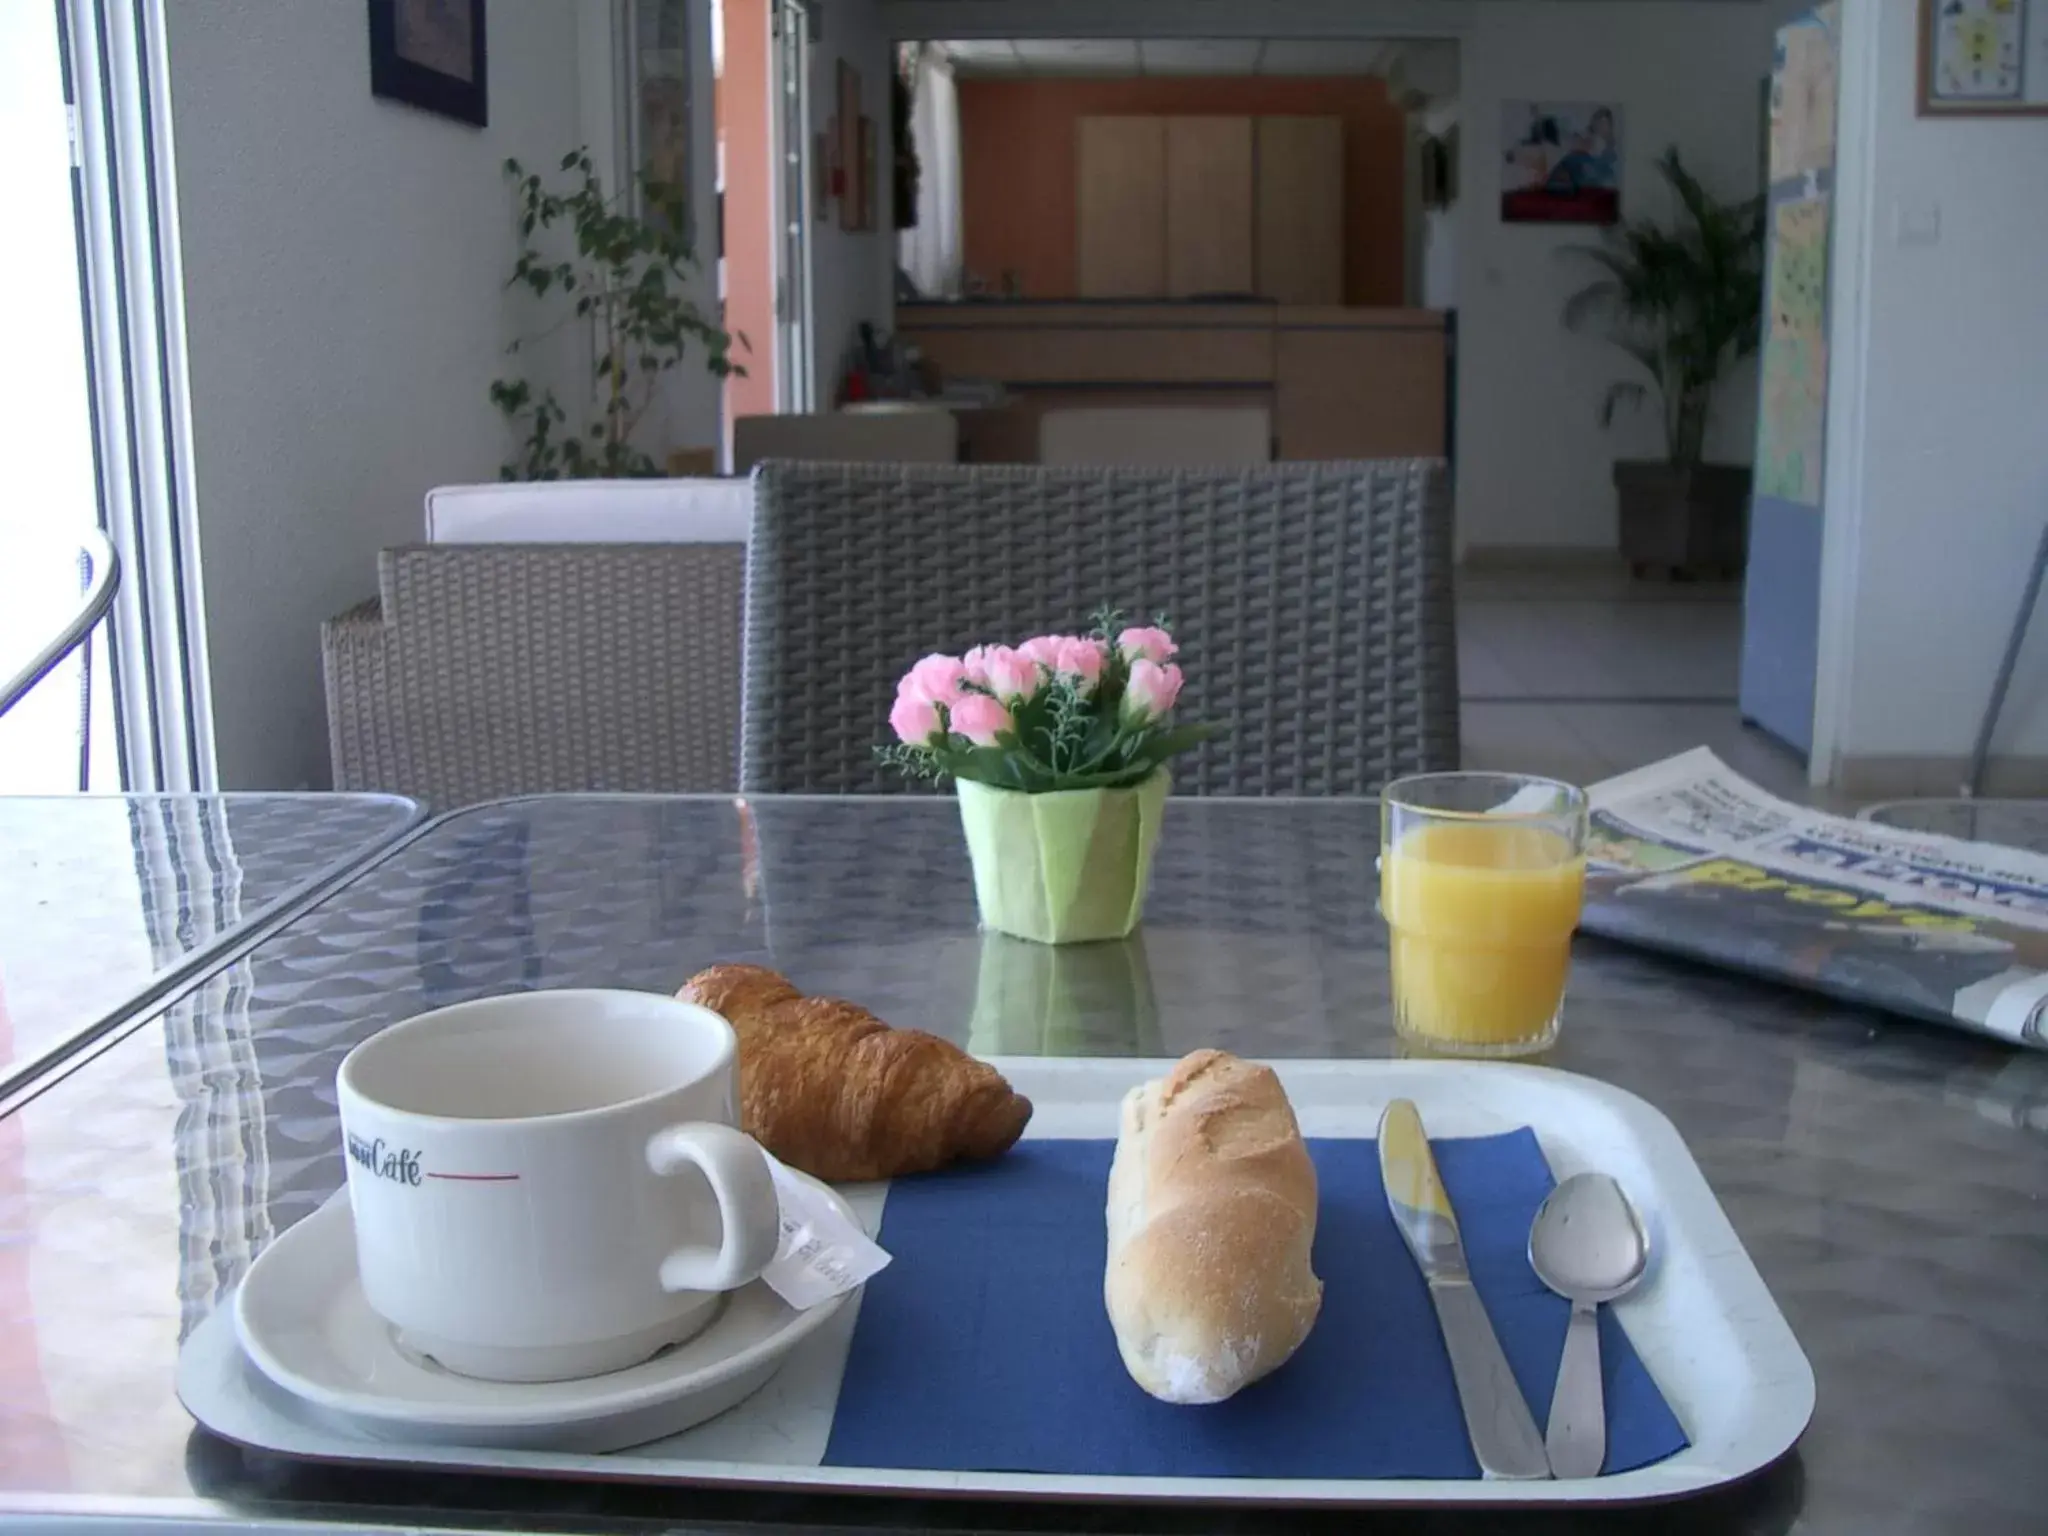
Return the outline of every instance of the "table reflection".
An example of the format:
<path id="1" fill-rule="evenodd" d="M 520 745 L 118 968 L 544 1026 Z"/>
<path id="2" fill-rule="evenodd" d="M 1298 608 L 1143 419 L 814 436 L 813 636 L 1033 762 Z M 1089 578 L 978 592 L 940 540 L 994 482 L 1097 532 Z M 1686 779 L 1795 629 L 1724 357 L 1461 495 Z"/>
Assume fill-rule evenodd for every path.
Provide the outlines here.
<path id="1" fill-rule="evenodd" d="M 378 795 L 125 795 L 109 796 L 0 797 L 0 1083 L 17 1083 L 62 1056 L 69 1046 L 116 1024 L 188 979 L 282 910 L 322 890 L 411 828 L 421 815 L 413 801 Z"/>

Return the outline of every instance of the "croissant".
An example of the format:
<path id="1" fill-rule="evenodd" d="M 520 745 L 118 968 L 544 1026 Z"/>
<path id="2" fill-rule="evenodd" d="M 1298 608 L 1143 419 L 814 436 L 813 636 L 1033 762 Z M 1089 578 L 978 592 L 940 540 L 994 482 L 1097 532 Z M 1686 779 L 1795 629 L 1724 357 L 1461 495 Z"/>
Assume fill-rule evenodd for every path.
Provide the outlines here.
<path id="1" fill-rule="evenodd" d="M 865 1009 L 841 999 L 804 996 L 779 973 L 763 967 L 732 964 L 713 966 L 689 979 L 677 995 L 724 1016 L 738 1036 L 741 1127 L 784 1163 L 826 1181 L 871 1181 L 933 1170 L 959 1159 L 991 1159 L 1004 1153 L 1019 1139 L 1033 1108 L 997 1071 L 945 1040 L 922 1031 L 892 1028 Z"/>

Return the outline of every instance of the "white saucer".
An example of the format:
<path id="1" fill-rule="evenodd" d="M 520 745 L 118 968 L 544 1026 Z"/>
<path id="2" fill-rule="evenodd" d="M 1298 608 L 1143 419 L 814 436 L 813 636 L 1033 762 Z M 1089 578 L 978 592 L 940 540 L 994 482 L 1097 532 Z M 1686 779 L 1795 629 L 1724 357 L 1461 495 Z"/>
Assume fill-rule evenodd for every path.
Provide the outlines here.
<path id="1" fill-rule="evenodd" d="M 732 1407 L 767 1383 L 793 1348 L 829 1320 L 857 1290 L 798 1313 L 760 1281 L 728 1295 L 711 1325 L 692 1339 L 643 1365 L 597 1377 L 542 1384 L 495 1383 L 459 1376 L 400 1351 L 386 1322 L 371 1311 L 358 1279 L 351 1209 L 345 1190 L 280 1237 L 258 1257 L 233 1299 L 235 1329 L 246 1357 L 269 1380 L 305 1407 L 355 1434 L 381 1439 L 495 1448 L 612 1451 L 679 1433 Z M 853 1222 L 859 1219 L 835 1192 L 811 1179 Z"/>

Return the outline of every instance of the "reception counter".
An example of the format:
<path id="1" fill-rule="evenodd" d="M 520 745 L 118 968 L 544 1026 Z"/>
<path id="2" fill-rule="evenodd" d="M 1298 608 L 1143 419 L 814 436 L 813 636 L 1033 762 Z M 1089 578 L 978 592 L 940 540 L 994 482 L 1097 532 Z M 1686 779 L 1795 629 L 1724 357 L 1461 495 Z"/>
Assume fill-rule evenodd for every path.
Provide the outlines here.
<path id="1" fill-rule="evenodd" d="M 942 376 L 1000 381 L 1013 399 L 1004 409 L 974 414 L 963 423 L 963 447 L 975 462 L 1036 460 L 1038 419 L 1047 411 L 1075 406 L 1258 405 L 1271 411 L 1276 459 L 1317 460 L 1448 456 L 1450 432 L 1450 328 L 1442 312 L 1412 309 L 1299 308 L 1262 303 L 1139 303 L 972 301 L 898 304 L 897 329 Z"/>

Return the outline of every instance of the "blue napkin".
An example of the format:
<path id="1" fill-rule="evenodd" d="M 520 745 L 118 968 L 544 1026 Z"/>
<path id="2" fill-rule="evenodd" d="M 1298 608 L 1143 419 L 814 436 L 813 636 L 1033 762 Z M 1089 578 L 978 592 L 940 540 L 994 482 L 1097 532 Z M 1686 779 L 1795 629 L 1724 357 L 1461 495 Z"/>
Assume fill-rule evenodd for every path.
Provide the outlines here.
<path id="1" fill-rule="evenodd" d="M 866 1286 L 824 1461 L 835 1466 L 1088 1475 L 1364 1479 L 1478 1477 L 1437 1322 L 1423 1282 L 1388 1213 L 1373 1141 L 1311 1140 L 1321 1191 L 1314 1266 L 1326 1289 L 1317 1326 L 1288 1365 L 1219 1406 L 1169 1406 L 1149 1398 L 1125 1374 L 1103 1306 L 1105 1196 L 1111 1141 L 1027 1141 L 993 1164 L 896 1182 L 888 1196 L 880 1239 L 895 1261 Z M 1536 1280 L 1525 1255 L 1530 1222 L 1553 1181 L 1534 1135 L 1527 1132 L 1431 1143 L 1463 1231 L 1474 1280 L 1539 1427 L 1546 1417 L 1570 1309 Z M 1609 1427 L 1608 1473 L 1637 1468 L 1683 1449 L 1687 1438 L 1611 1315 L 1603 1310 L 1601 1332 Z"/>

